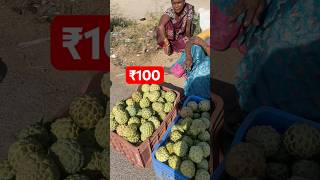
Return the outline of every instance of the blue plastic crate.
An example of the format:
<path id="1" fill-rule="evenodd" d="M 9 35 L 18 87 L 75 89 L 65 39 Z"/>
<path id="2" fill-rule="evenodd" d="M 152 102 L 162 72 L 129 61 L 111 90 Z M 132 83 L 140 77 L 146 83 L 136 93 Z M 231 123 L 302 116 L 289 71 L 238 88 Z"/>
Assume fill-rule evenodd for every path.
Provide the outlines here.
<path id="1" fill-rule="evenodd" d="M 177 115 L 177 116 L 168 128 L 166 132 L 163 137 L 155 147 L 153 152 L 152 153 L 152 163 L 153 169 L 156 175 L 157 179 L 164 180 L 188 180 L 189 178 L 180 173 L 180 172 L 173 169 L 166 164 L 159 161 L 155 158 L 155 153 L 159 148 L 161 146 L 165 144 L 170 135 L 171 129 L 181 118 L 180 115 Z M 200 102 L 201 100 L 205 100 L 206 99 L 196 96 L 190 96 L 184 101 L 183 106 L 183 107 L 187 105 L 187 103 L 191 101 Z"/>
<path id="2" fill-rule="evenodd" d="M 320 124 L 288 113 L 269 107 L 262 107 L 258 109 L 249 114 L 239 128 L 232 143 L 231 147 L 232 147 L 242 142 L 242 141 L 245 137 L 248 130 L 250 128 L 253 126 L 262 125 L 270 125 L 280 133 L 284 133 L 286 129 L 287 129 L 293 124 L 298 122 L 310 124 L 312 126 L 318 128 L 320 128 Z M 226 179 L 226 175 L 224 170 L 224 166 L 225 165 L 221 164 L 219 166 L 211 177 L 211 180 L 224 180 Z"/>

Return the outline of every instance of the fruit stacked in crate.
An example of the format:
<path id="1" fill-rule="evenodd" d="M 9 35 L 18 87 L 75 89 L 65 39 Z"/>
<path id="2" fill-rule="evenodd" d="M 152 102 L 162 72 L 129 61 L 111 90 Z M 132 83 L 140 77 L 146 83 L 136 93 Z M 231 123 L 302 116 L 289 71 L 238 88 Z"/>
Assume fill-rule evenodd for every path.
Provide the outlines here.
<path id="1" fill-rule="evenodd" d="M 159 127 L 162 121 L 166 118 L 167 114 L 173 110 L 175 101 L 177 96 L 175 92 L 171 90 L 166 91 L 162 90 L 161 86 L 156 84 L 143 84 L 141 87 L 141 91 L 137 91 L 133 92 L 131 97 L 125 100 L 119 101 L 112 109 L 110 120 L 110 125 L 111 131 L 115 132 L 129 142 L 137 146 L 148 138 L 152 136 L 153 132 Z"/>
<path id="2" fill-rule="evenodd" d="M 210 101 L 202 99 L 198 104 L 196 101 L 188 101 L 187 106 L 183 106 L 179 113 L 181 119 L 178 120 L 176 124 L 172 126 L 170 134 L 166 142 L 156 150 L 155 155 L 156 159 L 161 162 L 165 163 L 171 168 L 180 172 L 185 176 L 189 178 L 201 179 L 202 180 L 210 179 L 210 175 L 208 171 L 208 164 L 210 153 L 210 135 L 209 131 L 210 123 L 210 113 L 209 115 L 210 107 Z"/>
<path id="3" fill-rule="evenodd" d="M 101 85 L 102 89 L 98 88 L 100 92 L 101 99 L 96 98 L 93 94 L 100 94 L 94 91 L 74 98 L 63 116 L 60 116 L 52 121 L 45 121 L 38 122 L 20 130 L 17 134 L 17 141 L 10 146 L 8 152 L 8 158 L 0 163 L 0 179 L 11 180 L 59 180 L 64 179 L 68 180 L 79 179 L 87 180 L 94 179 L 107 179 L 109 175 L 109 124 L 107 119 L 109 116 L 107 104 L 107 100 L 109 95 L 106 84 L 111 84 L 106 73 L 101 80 Z M 104 96 L 100 91 L 105 92 Z"/>
<path id="4" fill-rule="evenodd" d="M 320 174 L 319 158 L 320 152 L 320 133 L 318 129 L 306 123 L 294 123 L 281 134 L 271 126 L 267 125 L 257 125 L 250 128 L 247 132 L 244 141 L 239 144 L 234 146 L 226 157 L 225 166 L 226 172 L 232 177 L 236 179 L 249 179 L 288 180 L 320 180 Z"/>

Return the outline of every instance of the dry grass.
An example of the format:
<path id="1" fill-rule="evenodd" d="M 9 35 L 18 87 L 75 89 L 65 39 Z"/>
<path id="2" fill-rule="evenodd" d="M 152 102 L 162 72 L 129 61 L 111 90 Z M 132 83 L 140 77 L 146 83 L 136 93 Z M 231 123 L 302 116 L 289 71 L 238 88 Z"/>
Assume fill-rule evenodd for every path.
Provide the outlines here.
<path id="1" fill-rule="evenodd" d="M 157 45 L 155 37 L 155 29 L 160 19 L 155 16 L 148 16 L 149 18 L 143 21 L 134 21 L 120 17 L 112 18 L 111 23 L 112 34 L 111 39 L 111 54 L 115 54 L 117 57 L 121 58 L 125 65 L 138 65 L 144 62 L 139 62 L 125 61 L 128 59 L 132 59 L 133 56 L 138 57 L 142 57 L 146 58 L 150 55 L 157 51 Z"/>

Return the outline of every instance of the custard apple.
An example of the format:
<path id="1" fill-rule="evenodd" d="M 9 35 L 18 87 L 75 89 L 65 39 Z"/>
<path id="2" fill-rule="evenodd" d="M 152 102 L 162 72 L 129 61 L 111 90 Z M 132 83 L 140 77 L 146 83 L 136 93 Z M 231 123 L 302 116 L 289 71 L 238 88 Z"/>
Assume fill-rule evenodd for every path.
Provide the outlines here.
<path id="1" fill-rule="evenodd" d="M 160 118 L 160 120 L 163 120 L 161 121 L 165 120 L 165 119 L 167 115 L 167 113 L 166 113 L 162 111 L 163 112 L 158 112 L 158 114 Z"/>
<path id="2" fill-rule="evenodd" d="M 112 81 L 110 79 L 110 74 L 111 73 L 107 72 L 105 73 L 104 73 L 101 79 L 101 83 L 100 84 L 103 94 L 107 96 L 108 97 L 110 97 L 110 88 L 112 84 Z"/>
<path id="3" fill-rule="evenodd" d="M 24 156 L 19 163 L 19 166 L 17 170 L 16 176 L 16 180 L 60 180 L 61 175 L 59 169 L 59 168 L 51 158 L 41 153 L 30 153 L 25 156 Z"/>
<path id="4" fill-rule="evenodd" d="M 202 169 L 198 169 L 200 170 L 197 170 L 195 177 L 195 180 L 210 180 L 210 173 L 209 175 L 208 171 Z"/>
<path id="5" fill-rule="evenodd" d="M 137 126 L 136 126 L 133 124 L 126 126 L 124 129 L 123 133 L 124 137 L 129 137 L 136 136 L 136 134 L 138 134 Z"/>
<path id="6" fill-rule="evenodd" d="M 143 118 L 141 118 L 140 121 L 141 122 L 140 125 L 146 123 L 144 122 L 148 122 L 149 121 Z"/>
<path id="7" fill-rule="evenodd" d="M 119 111 L 115 112 L 115 119 L 117 122 L 117 123 L 121 125 L 121 124 L 125 124 L 127 123 L 129 119 L 129 115 L 126 110 L 117 110 Z"/>
<path id="8" fill-rule="evenodd" d="M 27 139 L 22 139 L 17 141 L 14 143 L 9 147 L 8 156 L 8 160 L 15 171 L 18 167 L 20 163 L 24 161 L 21 160 L 27 155 L 31 153 L 37 153 L 35 152 L 43 153 L 44 151 L 44 150 L 41 144 L 35 140 L 30 138 L 25 138 Z"/>
<path id="9" fill-rule="evenodd" d="M 320 151 L 320 134 L 319 130 L 306 124 L 295 124 L 290 127 L 287 130 L 284 134 L 284 144 L 287 150 L 290 154 L 304 158 L 308 158 L 319 153 Z"/>
<path id="10" fill-rule="evenodd" d="M 209 142 L 210 140 L 210 135 L 208 131 L 205 131 L 201 133 L 198 135 L 198 138 L 199 140 Z"/>
<path id="11" fill-rule="evenodd" d="M 114 117 L 116 113 L 117 114 L 119 111 L 123 111 L 125 109 L 126 105 L 125 106 L 121 105 L 115 105 L 112 109 L 111 113 L 112 113 Z"/>
<path id="12" fill-rule="evenodd" d="M 141 113 L 142 118 L 147 119 L 148 119 L 152 116 L 153 112 L 150 108 L 143 108 L 142 111 L 142 115 Z"/>
<path id="13" fill-rule="evenodd" d="M 104 177 L 109 177 L 110 169 L 110 161 L 109 154 L 110 154 L 108 150 L 106 149 L 101 152 L 99 157 L 100 157 L 99 161 L 100 159 L 99 167 L 100 165 L 100 170 Z"/>
<path id="14" fill-rule="evenodd" d="M 189 151 L 189 159 L 196 163 L 200 163 L 202 161 L 203 157 L 203 151 L 201 146 L 192 146 Z"/>
<path id="15" fill-rule="evenodd" d="M 193 113 L 193 118 L 196 119 L 201 118 L 201 115 L 198 113 Z"/>
<path id="16" fill-rule="evenodd" d="M 146 134 L 142 134 L 142 132 L 140 138 L 142 142 L 143 142 L 151 136 L 147 136 Z"/>
<path id="17" fill-rule="evenodd" d="M 156 101 L 162 103 L 166 103 L 166 102 L 164 98 L 160 96 L 158 100 Z"/>
<path id="18" fill-rule="evenodd" d="M 165 97 L 166 101 L 171 102 L 173 103 L 175 100 L 177 95 L 175 94 L 176 93 L 170 90 L 165 93 Z"/>
<path id="19" fill-rule="evenodd" d="M 115 131 L 118 125 L 118 124 L 115 119 L 110 119 L 110 129 L 111 131 Z"/>
<path id="20" fill-rule="evenodd" d="M 154 130 L 154 126 L 152 122 L 146 122 L 142 124 L 139 129 L 140 129 L 141 135 L 142 136 L 145 138 L 147 138 L 151 136 L 152 136 Z"/>
<path id="21" fill-rule="evenodd" d="M 184 131 L 181 125 L 179 124 L 180 123 L 173 125 L 171 129 L 171 132 L 176 131 L 181 131 L 179 132 L 184 133 Z"/>
<path id="22" fill-rule="evenodd" d="M 174 153 L 174 149 L 172 148 L 174 148 L 174 144 L 172 142 L 168 142 L 166 145 L 166 149 L 167 149 L 170 155 Z"/>
<path id="23" fill-rule="evenodd" d="M 137 91 L 133 93 L 131 97 L 134 102 L 139 103 L 141 100 L 143 96 L 140 92 Z"/>
<path id="24" fill-rule="evenodd" d="M 13 180 L 15 176 L 15 172 L 7 160 L 3 160 L 5 161 L 0 162 L 0 179 L 3 180 Z"/>
<path id="25" fill-rule="evenodd" d="M 141 137 L 140 136 L 139 132 L 137 132 L 131 136 L 125 138 L 129 141 L 129 142 L 134 144 L 139 142 Z"/>
<path id="26" fill-rule="evenodd" d="M 208 100 L 201 100 L 198 105 L 200 111 L 203 112 L 210 111 L 210 101 Z"/>
<path id="27" fill-rule="evenodd" d="M 115 117 L 113 113 L 113 112 L 108 111 L 108 110 L 105 111 L 108 113 L 109 112 L 109 115 L 110 119 L 114 119 Z M 106 114 L 106 115 L 107 115 L 107 114 Z"/>
<path id="28" fill-rule="evenodd" d="M 160 95 L 160 92 L 158 91 L 153 91 L 149 93 L 148 97 L 151 102 L 155 102 L 159 99 Z"/>
<path id="29" fill-rule="evenodd" d="M 140 124 L 141 122 L 139 118 L 137 117 L 131 117 L 128 122 L 128 125 L 133 124 Z"/>
<path id="30" fill-rule="evenodd" d="M 67 176 L 64 180 L 90 180 L 90 178 L 84 175 L 78 174 L 75 174 Z"/>
<path id="31" fill-rule="evenodd" d="M 78 126 L 84 129 L 89 129 L 94 128 L 96 124 L 104 115 L 105 114 L 103 106 L 100 104 L 96 98 L 86 95 L 78 97 L 77 97 L 73 99 L 69 108 L 69 113 L 71 117 Z"/>
<path id="32" fill-rule="evenodd" d="M 177 156 L 175 155 L 171 155 L 168 160 L 168 165 L 175 170 L 179 169 L 181 163 L 181 159 Z"/>
<path id="33" fill-rule="evenodd" d="M 126 105 L 129 106 L 133 106 L 135 103 L 132 98 L 130 98 L 126 100 Z"/>
<path id="34" fill-rule="evenodd" d="M 148 92 L 150 91 L 150 85 L 148 84 L 143 84 L 141 87 L 142 92 L 145 92 L 143 93 Z"/>
<path id="35" fill-rule="evenodd" d="M 207 158 L 208 157 L 210 156 L 210 145 L 206 142 L 201 142 L 197 143 L 197 146 L 200 146 L 202 149 L 203 153 L 203 157 Z"/>
<path id="36" fill-rule="evenodd" d="M 187 107 L 189 107 L 193 110 L 192 111 L 196 112 L 198 110 L 198 106 L 197 102 L 193 101 L 189 101 L 187 104 Z"/>
<path id="37" fill-rule="evenodd" d="M 180 140 L 183 136 L 179 131 L 175 131 L 171 132 L 170 136 L 170 140 L 173 140 L 171 141 L 176 142 Z"/>
<path id="38" fill-rule="evenodd" d="M 267 165 L 266 174 L 268 178 L 268 179 L 273 180 L 287 180 L 290 176 L 290 171 L 286 164 L 278 163 L 268 163 Z"/>
<path id="39" fill-rule="evenodd" d="M 116 106 L 124 108 L 126 106 L 126 102 L 123 100 L 119 100 L 116 104 Z"/>
<path id="40" fill-rule="evenodd" d="M 184 106 L 186 107 L 182 107 L 182 109 L 180 111 L 180 116 L 183 118 L 189 117 L 192 118 L 193 116 L 193 111 L 190 107 Z"/>
<path id="41" fill-rule="evenodd" d="M 133 105 L 129 105 L 131 106 L 127 106 L 126 109 L 130 116 L 133 117 L 137 115 L 135 114 L 137 114 L 139 109 L 135 106 Z"/>
<path id="42" fill-rule="evenodd" d="M 159 126 L 160 128 L 160 122 L 158 118 L 154 116 L 152 116 L 147 120 L 151 122 L 152 122 L 156 130 Z"/>
<path id="43" fill-rule="evenodd" d="M 59 140 L 50 147 L 52 151 L 57 157 L 62 166 L 67 173 L 75 173 L 79 171 L 83 167 L 84 163 L 84 155 L 80 146 L 77 142 L 77 141 L 70 139 L 63 139 Z"/>
<path id="44" fill-rule="evenodd" d="M 21 129 L 17 135 L 17 138 L 20 139 L 29 138 L 33 138 L 35 139 L 43 145 L 46 146 L 50 144 L 51 142 L 51 138 L 48 131 L 43 122 L 43 120 L 40 121 L 42 122 L 38 122 L 34 124 L 32 124 L 25 128 Z"/>
<path id="45" fill-rule="evenodd" d="M 201 169 L 208 170 L 209 165 L 208 167 L 208 161 L 205 159 L 201 159 L 203 160 L 199 163 L 197 163 L 197 169 Z"/>
<path id="46" fill-rule="evenodd" d="M 150 102 L 148 98 L 144 98 L 140 100 L 142 101 L 139 102 L 140 107 L 142 108 L 146 108 L 150 106 Z"/>
<path id="47" fill-rule="evenodd" d="M 189 132 L 192 133 L 190 134 L 194 136 L 198 136 L 198 135 L 206 130 L 206 126 L 201 119 L 196 119 L 194 120 L 193 120 L 191 125 L 189 129 Z"/>
<path id="48" fill-rule="evenodd" d="M 160 91 L 161 89 L 161 87 L 157 84 L 151 84 L 150 87 L 150 89 L 148 90 L 153 91 Z"/>
<path id="49" fill-rule="evenodd" d="M 183 136 L 182 141 L 185 141 L 188 145 L 190 148 L 193 144 L 193 142 L 192 138 L 191 138 L 188 136 Z"/>
<path id="50" fill-rule="evenodd" d="M 186 156 L 188 152 L 188 144 L 184 141 L 179 141 L 175 143 L 173 147 L 173 150 L 176 155 L 180 157 Z"/>
<path id="51" fill-rule="evenodd" d="M 155 155 L 156 159 L 160 161 L 160 162 L 164 162 L 168 160 L 169 158 L 169 153 L 166 148 L 165 146 L 161 146 L 156 152 Z"/>
<path id="52" fill-rule="evenodd" d="M 275 154 L 278 150 L 280 146 L 281 141 L 281 137 L 279 133 L 274 129 L 270 126 L 266 126 L 262 125 L 264 126 L 256 126 L 249 129 L 246 136 L 246 141 L 255 145 L 263 149 L 264 153 L 266 157 L 269 157 Z"/>
<path id="53" fill-rule="evenodd" d="M 169 102 L 168 102 L 164 104 L 164 108 L 163 111 L 167 113 L 171 112 L 173 108 L 173 103 Z"/>
<path id="54" fill-rule="evenodd" d="M 143 94 L 143 99 L 148 98 L 149 98 L 149 96 L 150 92 L 146 92 L 144 93 Z"/>
<path id="55" fill-rule="evenodd" d="M 293 176 L 297 176 L 310 180 L 319 180 L 320 178 L 320 167 L 318 163 L 312 161 L 306 160 L 301 160 L 293 164 L 292 168 L 292 172 Z"/>
<path id="56" fill-rule="evenodd" d="M 105 117 L 100 120 L 99 121 L 96 126 L 95 131 L 95 138 L 97 143 L 103 148 L 108 148 L 109 142 L 109 125 L 108 121 L 106 117 Z"/>
<path id="57" fill-rule="evenodd" d="M 209 130 L 210 126 L 211 123 L 209 119 L 201 117 L 200 119 L 202 120 L 206 127 L 207 130 L 208 128 Z"/>
<path id="58" fill-rule="evenodd" d="M 73 139 L 77 138 L 79 136 L 79 132 L 80 130 L 78 126 L 73 122 L 71 118 L 59 118 L 61 119 L 56 119 L 56 121 L 55 122 L 51 124 L 51 131 L 57 138 L 58 139 L 68 138 Z"/>
<path id="59" fill-rule="evenodd" d="M 235 178 L 246 177 L 256 177 L 254 176 L 260 177 L 265 175 L 266 167 L 266 161 L 262 151 L 259 148 L 252 144 L 246 143 L 240 143 L 232 148 L 228 154 L 226 158 L 225 165 L 225 169 L 227 173 L 231 176 Z"/>
<path id="60" fill-rule="evenodd" d="M 153 104 L 152 102 L 152 109 L 157 112 L 165 111 L 164 110 L 164 105 L 162 103 L 158 102 L 154 102 Z"/>
<path id="61" fill-rule="evenodd" d="M 193 120 L 189 117 L 185 117 L 187 118 L 182 119 L 179 123 L 184 131 L 188 130 L 189 129 L 191 125 Z"/>
<path id="62" fill-rule="evenodd" d="M 85 147 L 84 146 L 83 151 L 85 158 L 85 165 L 83 169 L 84 170 L 98 171 L 100 167 L 99 166 L 99 158 L 100 154 L 99 149 L 97 149 L 93 147 Z"/>
<path id="63" fill-rule="evenodd" d="M 166 91 L 162 90 L 161 91 L 161 97 L 164 98 L 165 98 Z"/>
<path id="64" fill-rule="evenodd" d="M 202 112 L 201 115 L 202 118 L 210 119 L 210 113 L 208 112 Z"/>
<path id="65" fill-rule="evenodd" d="M 180 170 L 183 175 L 189 178 L 191 178 L 195 176 L 195 174 L 196 168 L 194 163 L 190 160 L 185 160 L 181 163 L 180 168 Z"/>

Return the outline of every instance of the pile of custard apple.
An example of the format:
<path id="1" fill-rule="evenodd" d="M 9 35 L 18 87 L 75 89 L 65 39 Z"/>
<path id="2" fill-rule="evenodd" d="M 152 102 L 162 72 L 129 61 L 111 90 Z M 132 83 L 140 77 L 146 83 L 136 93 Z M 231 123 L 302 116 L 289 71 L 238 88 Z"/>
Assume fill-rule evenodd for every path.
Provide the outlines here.
<path id="1" fill-rule="evenodd" d="M 22 129 L 18 132 L 16 141 L 9 147 L 7 159 L 0 162 L 0 179 L 3 180 L 93 180 L 105 180 L 109 178 L 109 126 L 108 119 L 110 115 L 108 104 L 109 95 L 110 81 L 109 74 L 105 73 L 101 80 L 101 93 L 91 92 L 74 98 L 70 104 L 68 110 L 65 115 L 48 122 L 39 122 Z"/>
<path id="2" fill-rule="evenodd" d="M 320 167 L 319 163 L 320 147 L 320 132 L 317 128 L 305 123 L 294 123 L 287 129 L 279 129 L 277 130 L 271 126 L 263 125 L 258 125 L 253 127 L 248 130 L 244 141 L 232 148 L 231 149 L 226 158 L 225 167 L 226 172 L 233 178 L 239 180 L 320 180 Z M 279 131 L 284 131 L 284 133 L 279 133 Z"/>
<path id="3" fill-rule="evenodd" d="M 172 126 L 170 134 L 167 140 L 163 145 L 159 147 L 155 154 L 156 159 L 161 162 L 165 163 L 173 169 L 178 171 L 188 178 L 193 178 L 197 180 L 210 180 L 210 175 L 208 169 L 209 165 L 208 164 L 210 153 L 210 131 L 209 133 L 210 125 L 210 100 L 202 100 L 199 102 L 193 101 L 189 101 L 186 106 L 182 107 L 179 113 L 180 114 L 180 118 L 175 125 Z"/>
<path id="4" fill-rule="evenodd" d="M 112 109 L 110 117 L 110 130 L 113 131 L 125 139 L 129 142 L 135 145 L 139 145 L 148 138 L 152 136 L 154 132 L 158 129 L 169 113 L 173 111 L 177 95 L 174 91 L 170 90 L 164 90 L 160 85 L 156 84 L 144 84 L 141 86 L 141 90 L 133 92 L 131 96 L 127 99 L 119 101 Z"/>

